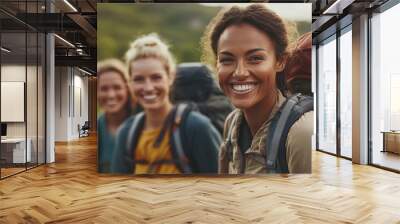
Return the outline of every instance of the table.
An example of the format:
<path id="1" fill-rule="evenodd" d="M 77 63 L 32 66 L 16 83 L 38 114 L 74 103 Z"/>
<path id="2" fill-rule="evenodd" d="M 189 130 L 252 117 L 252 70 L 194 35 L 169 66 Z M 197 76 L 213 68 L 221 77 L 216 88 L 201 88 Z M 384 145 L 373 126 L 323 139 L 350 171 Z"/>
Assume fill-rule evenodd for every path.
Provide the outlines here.
<path id="1" fill-rule="evenodd" d="M 5 160 L 5 163 L 17 163 L 15 164 L 22 163 L 31 162 L 31 148 L 32 142 L 30 138 L 24 139 L 26 138 L 7 138 L 5 139 L 1 139 L 1 154 L 2 160 Z M 25 148 L 26 142 L 28 143 L 25 152 Z"/>
<path id="2" fill-rule="evenodd" d="M 390 152 L 398 154 L 400 154 L 400 131 L 384 131 L 380 133 L 383 133 L 383 152 Z"/>

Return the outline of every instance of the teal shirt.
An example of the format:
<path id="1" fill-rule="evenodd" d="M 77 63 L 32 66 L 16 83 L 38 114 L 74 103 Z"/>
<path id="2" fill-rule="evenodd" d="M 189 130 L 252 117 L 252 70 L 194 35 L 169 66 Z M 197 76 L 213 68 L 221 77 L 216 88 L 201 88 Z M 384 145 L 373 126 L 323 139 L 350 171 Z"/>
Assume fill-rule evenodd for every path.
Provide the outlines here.
<path id="1" fill-rule="evenodd" d="M 99 116 L 97 123 L 98 123 L 98 172 L 103 173 L 109 173 L 110 171 L 110 167 L 114 146 L 115 148 L 115 136 L 110 133 L 107 128 L 107 124 L 105 116 L 105 114 L 104 113 Z"/>

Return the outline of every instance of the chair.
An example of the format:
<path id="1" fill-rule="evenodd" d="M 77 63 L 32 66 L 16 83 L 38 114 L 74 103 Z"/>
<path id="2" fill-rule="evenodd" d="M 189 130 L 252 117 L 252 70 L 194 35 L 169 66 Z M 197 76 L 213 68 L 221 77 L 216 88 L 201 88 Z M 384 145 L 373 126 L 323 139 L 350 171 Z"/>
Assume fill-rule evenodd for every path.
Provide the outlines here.
<path id="1" fill-rule="evenodd" d="M 89 136 L 89 133 L 90 125 L 89 121 L 85 121 L 85 122 L 81 127 L 78 123 L 78 126 L 79 138 L 81 137 L 85 137 Z"/>

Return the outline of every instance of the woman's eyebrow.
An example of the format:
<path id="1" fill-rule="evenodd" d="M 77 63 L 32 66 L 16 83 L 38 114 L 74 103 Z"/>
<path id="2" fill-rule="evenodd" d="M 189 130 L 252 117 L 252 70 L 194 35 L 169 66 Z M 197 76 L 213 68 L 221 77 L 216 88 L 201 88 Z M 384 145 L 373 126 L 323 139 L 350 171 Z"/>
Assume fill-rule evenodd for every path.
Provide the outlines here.
<path id="1" fill-rule="evenodd" d="M 228 51 L 222 51 L 220 52 L 219 53 L 219 54 L 231 56 L 235 56 L 233 54 Z"/>
<path id="2" fill-rule="evenodd" d="M 247 55 L 248 55 L 258 51 L 267 51 L 266 49 L 262 48 L 256 48 L 254 49 L 249 50 L 244 54 Z M 234 56 L 235 55 L 228 51 L 222 51 L 220 52 L 219 53 L 219 54 L 224 55 L 230 56 Z"/>
<path id="3" fill-rule="evenodd" d="M 258 51 L 268 51 L 266 49 L 262 48 L 254 48 L 256 49 L 252 49 L 246 52 L 246 55 L 248 55 Z"/>
<path id="4" fill-rule="evenodd" d="M 131 79 L 137 78 L 141 78 L 144 76 L 140 74 L 133 74 L 131 77 Z"/>

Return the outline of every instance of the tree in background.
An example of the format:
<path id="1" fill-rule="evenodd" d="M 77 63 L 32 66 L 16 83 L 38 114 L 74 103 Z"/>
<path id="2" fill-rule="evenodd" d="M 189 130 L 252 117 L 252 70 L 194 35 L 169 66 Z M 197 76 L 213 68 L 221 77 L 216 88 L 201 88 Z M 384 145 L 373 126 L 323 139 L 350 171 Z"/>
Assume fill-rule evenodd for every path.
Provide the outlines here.
<path id="1" fill-rule="evenodd" d="M 156 32 L 169 43 L 178 63 L 183 62 L 194 62 L 199 61 L 202 54 L 200 40 L 209 22 L 217 13 L 222 8 L 205 6 L 200 4 L 154 4 L 104 3 L 98 5 L 98 34 L 97 36 L 98 60 L 102 60 L 108 58 L 117 58 L 122 59 L 126 51 L 129 47 L 130 42 L 139 36 L 153 32 Z M 288 24 L 291 31 L 290 41 L 296 40 L 300 34 L 310 31 L 311 26 L 310 22 L 293 22 Z"/>

